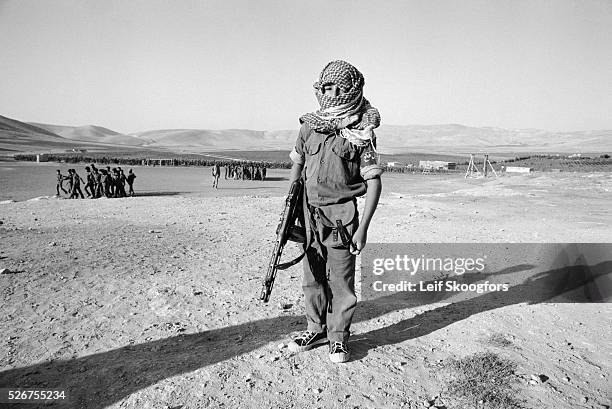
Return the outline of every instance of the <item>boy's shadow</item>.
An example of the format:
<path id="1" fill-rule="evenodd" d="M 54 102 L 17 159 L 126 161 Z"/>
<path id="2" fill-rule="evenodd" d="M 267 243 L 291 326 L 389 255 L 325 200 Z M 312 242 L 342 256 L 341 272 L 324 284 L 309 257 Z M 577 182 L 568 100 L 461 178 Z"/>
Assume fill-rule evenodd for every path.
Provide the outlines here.
<path id="1" fill-rule="evenodd" d="M 303 317 L 285 315 L 192 334 L 180 335 L 136 345 L 129 345 L 107 351 L 80 357 L 44 362 L 0 372 L 0 387 L 63 389 L 68 391 L 71 400 L 64 407 L 83 407 L 99 409 L 109 406 L 136 392 L 170 377 L 194 371 L 245 354 L 287 337 L 289 333 L 303 328 Z M 609 272 L 612 267 L 612 261 L 607 261 L 592 267 L 582 265 L 554 270 L 539 274 L 501 294 L 489 293 L 434 309 L 387 327 L 357 335 L 351 343 L 356 360 L 366 356 L 369 349 L 384 345 L 394 344 L 425 335 L 478 313 L 522 302 L 537 303 L 580 287 Z M 395 311 L 423 304 L 402 293 L 360 303 L 354 322 L 368 320 Z M 518 265 L 495 273 L 501 274 L 531 269 L 532 265 Z M 477 274 L 469 279 L 478 282 L 487 276 L 482 274 Z M 16 408 L 27 408 L 17 404 Z"/>
<path id="2" fill-rule="evenodd" d="M 357 335 L 352 340 L 352 361 L 364 358 L 369 350 L 380 346 L 394 344 L 427 335 L 435 331 L 479 313 L 520 303 L 536 304 L 548 301 L 560 295 L 564 298 L 555 301 L 572 303 L 589 302 L 604 302 L 606 297 L 594 282 L 599 278 L 612 273 L 612 259 L 590 266 L 586 264 L 559 268 L 539 273 L 529 277 L 523 283 L 509 287 L 508 291 L 489 292 L 436 308 L 389 326 Z M 410 299 L 410 293 L 401 293 L 362 303 L 362 310 L 367 310 L 362 314 L 356 314 L 356 321 L 363 321 L 389 312 L 420 305 Z M 484 280 L 489 276 L 496 276 L 533 269 L 533 265 L 517 265 L 492 274 L 474 274 L 462 281 L 467 284 Z M 435 302 L 443 301 L 446 296 L 439 294 Z M 370 312 L 366 309 L 372 305 Z M 388 308 L 391 304 L 396 308 Z M 381 309 L 379 305 L 386 306 Z"/>

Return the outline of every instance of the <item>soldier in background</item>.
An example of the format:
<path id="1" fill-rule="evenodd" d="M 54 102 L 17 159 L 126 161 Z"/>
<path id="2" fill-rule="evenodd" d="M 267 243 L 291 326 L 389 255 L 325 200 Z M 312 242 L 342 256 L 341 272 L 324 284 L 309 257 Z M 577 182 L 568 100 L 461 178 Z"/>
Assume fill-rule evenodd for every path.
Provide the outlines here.
<path id="1" fill-rule="evenodd" d="M 73 180 L 72 169 L 68 169 L 68 176 L 64 177 L 65 180 L 68 180 L 68 190 L 69 198 L 72 198 L 73 188 Z"/>
<path id="2" fill-rule="evenodd" d="M 111 194 L 111 189 L 112 179 L 108 170 L 102 170 L 104 169 L 101 170 L 102 174 L 102 181 L 104 188 L 104 195 L 108 198 L 112 197 Z"/>
<path id="3" fill-rule="evenodd" d="M 134 196 L 133 184 L 136 177 L 137 176 L 133 173 L 132 169 L 130 169 L 127 177 L 126 178 L 127 183 L 129 187 L 129 192 L 128 192 L 130 196 Z"/>
<path id="4" fill-rule="evenodd" d="M 213 165 L 212 169 L 213 183 L 212 187 L 216 189 L 218 189 L 218 183 L 220 176 L 220 168 L 218 163 L 216 161 Z"/>
<path id="5" fill-rule="evenodd" d="M 70 198 L 78 198 L 79 194 L 81 199 L 84 199 L 84 196 L 81 190 L 80 185 L 81 182 L 85 183 L 85 182 L 77 173 L 75 169 L 70 169 L 72 176 L 72 187 L 71 194 Z"/>
<path id="6" fill-rule="evenodd" d="M 113 191 L 112 197 L 116 198 L 120 197 L 119 178 L 119 173 L 117 168 L 112 168 L 112 172 L 111 176 Z"/>
<path id="7" fill-rule="evenodd" d="M 127 179 L 127 178 L 124 173 L 124 172 L 120 167 L 120 184 L 122 197 L 126 197 L 127 195 L 125 190 L 125 186 Z"/>
<path id="8" fill-rule="evenodd" d="M 87 174 L 86 177 L 87 182 L 84 189 L 88 197 L 94 198 L 95 196 L 95 181 L 94 176 L 91 171 L 91 167 L 87 166 L 85 168 Z"/>
<path id="9" fill-rule="evenodd" d="M 97 169 L 98 168 L 94 168 L 95 186 L 95 198 L 100 198 L 104 194 L 104 190 L 102 180 L 102 171 Z"/>
<path id="10" fill-rule="evenodd" d="M 112 171 L 110 167 L 111 166 L 107 166 L 107 172 L 109 183 L 108 187 L 109 195 L 108 197 L 113 197 L 115 192 L 114 191 L 114 184 L 113 173 L 114 167 Z"/>
<path id="11" fill-rule="evenodd" d="M 69 178 L 62 175 L 60 169 L 57 169 L 57 181 L 56 188 L 58 198 L 60 195 L 59 190 L 60 192 L 60 188 L 65 194 L 68 194 L 68 191 L 65 190 L 63 186 L 63 181 Z"/>

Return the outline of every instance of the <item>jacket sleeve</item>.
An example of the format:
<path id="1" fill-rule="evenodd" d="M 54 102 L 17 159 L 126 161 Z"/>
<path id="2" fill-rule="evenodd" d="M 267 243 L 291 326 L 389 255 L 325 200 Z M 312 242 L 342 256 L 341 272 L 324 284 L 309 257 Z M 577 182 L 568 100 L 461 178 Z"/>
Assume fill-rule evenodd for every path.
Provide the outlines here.
<path id="1" fill-rule="evenodd" d="M 304 144 L 310 132 L 310 129 L 307 124 L 304 123 L 300 129 L 298 137 L 295 146 L 289 155 L 291 160 L 296 163 L 303 165 L 305 161 L 304 156 Z"/>
<path id="2" fill-rule="evenodd" d="M 376 142 L 375 136 L 366 146 L 361 153 L 360 169 L 360 173 L 363 179 L 366 180 L 375 178 L 379 177 L 384 171 L 384 167 L 380 163 L 379 155 L 374 149 Z"/>

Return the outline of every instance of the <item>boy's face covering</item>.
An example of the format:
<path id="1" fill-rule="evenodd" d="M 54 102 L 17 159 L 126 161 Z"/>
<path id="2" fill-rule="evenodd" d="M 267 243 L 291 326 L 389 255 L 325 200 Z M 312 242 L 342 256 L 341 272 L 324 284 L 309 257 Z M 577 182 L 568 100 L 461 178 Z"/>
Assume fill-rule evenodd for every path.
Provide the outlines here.
<path id="1" fill-rule="evenodd" d="M 335 97 L 343 94 L 343 92 L 336 84 L 330 83 L 332 84 L 327 84 L 322 87 L 321 90 L 322 94 L 327 95 L 331 97 Z"/>
<path id="2" fill-rule="evenodd" d="M 344 61 L 339 60 L 331 62 L 323 68 L 318 80 L 314 85 L 319 103 L 322 109 L 332 108 L 350 103 L 356 103 L 360 101 L 364 84 L 364 77 L 354 66 Z"/>

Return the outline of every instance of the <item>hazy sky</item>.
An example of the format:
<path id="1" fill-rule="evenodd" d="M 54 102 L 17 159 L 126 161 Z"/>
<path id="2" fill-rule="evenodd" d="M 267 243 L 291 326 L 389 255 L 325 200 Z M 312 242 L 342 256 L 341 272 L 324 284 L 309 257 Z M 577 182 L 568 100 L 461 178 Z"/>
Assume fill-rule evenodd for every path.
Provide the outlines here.
<path id="1" fill-rule="evenodd" d="M 558 130 L 612 129 L 612 1 L 560 0 L 354 1 L 225 0 L 219 1 L 0 0 L 0 114 L 21 120 L 66 125 L 97 124 L 123 133 L 157 129 L 182 128 L 223 129 L 227 128 L 284 129 L 297 128 L 299 115 L 317 108 L 312 86 L 324 64 L 333 59 L 346 59 L 366 75 L 365 95 L 380 111 L 385 125 L 459 123 L 467 125 Z"/>

